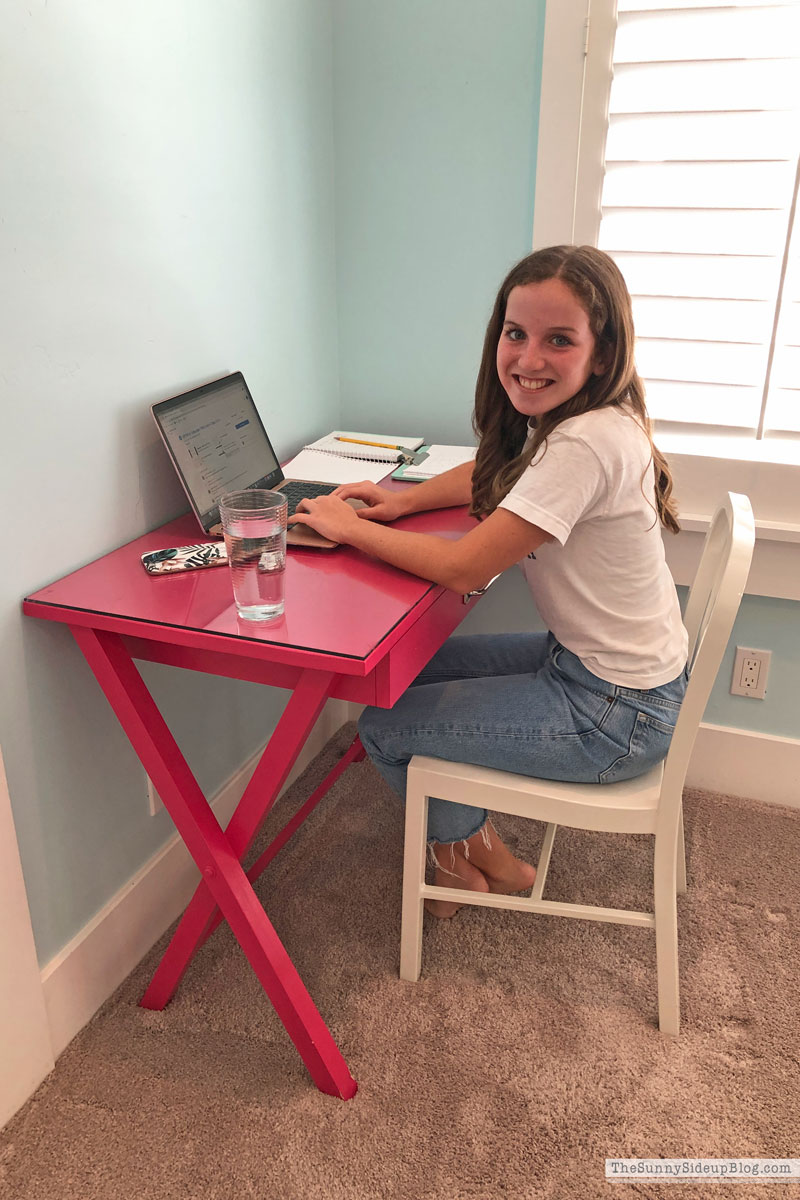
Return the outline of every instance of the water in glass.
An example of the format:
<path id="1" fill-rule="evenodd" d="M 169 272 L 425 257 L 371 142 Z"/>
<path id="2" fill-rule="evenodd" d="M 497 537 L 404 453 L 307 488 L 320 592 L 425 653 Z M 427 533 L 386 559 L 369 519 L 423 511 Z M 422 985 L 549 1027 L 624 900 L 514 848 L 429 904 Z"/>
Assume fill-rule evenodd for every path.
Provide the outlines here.
<path id="1" fill-rule="evenodd" d="M 251 518 L 240 522 L 233 522 L 224 534 L 235 599 L 239 616 L 252 620 L 267 620 L 281 615 L 284 610 L 284 588 L 286 557 L 285 531 L 277 527 L 274 520 L 255 520 Z"/>

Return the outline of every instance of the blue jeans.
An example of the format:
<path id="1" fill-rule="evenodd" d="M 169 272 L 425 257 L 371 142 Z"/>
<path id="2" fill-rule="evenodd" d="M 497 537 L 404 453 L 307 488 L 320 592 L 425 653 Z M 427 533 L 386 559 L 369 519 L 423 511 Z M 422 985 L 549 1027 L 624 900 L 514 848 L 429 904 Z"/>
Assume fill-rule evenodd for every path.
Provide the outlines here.
<path id="1" fill-rule="evenodd" d="M 404 798 L 408 763 L 415 754 L 506 770 L 523 775 L 565 781 L 602 783 L 623 780 L 643 773 L 666 756 L 686 686 L 687 671 L 669 683 L 644 691 L 607 683 L 589 672 L 576 656 L 560 645 L 550 633 L 523 633 L 450 638 L 391 709 L 367 708 L 359 720 L 359 733 L 366 752 L 390 786 Z M 435 798 L 429 799 L 428 840 L 447 844 L 469 838 L 484 826 L 488 811 Z"/>

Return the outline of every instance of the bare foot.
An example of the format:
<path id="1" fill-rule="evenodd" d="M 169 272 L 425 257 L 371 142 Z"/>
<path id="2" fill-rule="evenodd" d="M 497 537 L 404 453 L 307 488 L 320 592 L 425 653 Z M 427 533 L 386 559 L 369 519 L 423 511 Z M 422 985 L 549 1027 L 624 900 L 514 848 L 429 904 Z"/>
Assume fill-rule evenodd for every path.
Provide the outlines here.
<path id="1" fill-rule="evenodd" d="M 487 882 L 489 891 L 498 894 L 509 894 L 528 890 L 533 886 L 536 875 L 536 868 L 513 855 L 491 824 L 487 823 L 485 830 L 489 843 L 488 847 L 481 832 L 469 840 L 469 862 L 480 870 Z"/>
<path id="2" fill-rule="evenodd" d="M 438 861 L 444 864 L 446 870 L 437 867 L 434 874 L 434 885 L 486 893 L 491 890 L 489 884 L 481 871 L 466 860 L 457 848 L 451 858 L 449 846 L 435 845 L 435 854 Z M 426 910 L 439 919 L 451 919 L 463 905 L 457 903 L 428 898 L 424 902 Z"/>
<path id="3" fill-rule="evenodd" d="M 510 895 L 519 892 L 529 891 L 533 886 L 536 876 L 536 868 L 520 859 L 514 858 L 512 868 L 508 873 L 501 876 L 485 876 L 489 886 L 489 891 L 493 893 Z"/>

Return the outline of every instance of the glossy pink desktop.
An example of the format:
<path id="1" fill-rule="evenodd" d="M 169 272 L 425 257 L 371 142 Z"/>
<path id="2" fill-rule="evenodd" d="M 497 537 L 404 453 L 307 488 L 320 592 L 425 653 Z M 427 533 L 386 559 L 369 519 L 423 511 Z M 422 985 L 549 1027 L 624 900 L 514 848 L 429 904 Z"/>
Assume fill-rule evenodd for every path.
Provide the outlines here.
<path id="1" fill-rule="evenodd" d="M 196 520 L 188 515 L 153 531 L 33 594 L 22 605 L 27 615 L 67 623 L 202 875 L 200 883 L 140 1004 L 161 1010 L 174 993 L 194 953 L 223 919 L 228 922 L 319 1089 L 347 1100 L 358 1087 L 251 885 L 345 768 L 364 754 L 357 738 L 338 765 L 286 825 L 246 875 L 240 862 L 281 788 L 328 697 L 390 707 L 470 609 L 462 597 L 343 546 L 332 552 L 290 549 L 287 564 L 285 616 L 266 625 L 243 621 L 236 614 L 227 566 L 170 576 L 149 577 L 139 559 L 145 552 L 199 541 Z M 223 832 L 134 663 L 135 658 L 289 689 L 293 693 L 227 828 Z M 475 524 L 462 508 L 407 517 L 397 526 L 456 538 Z"/>

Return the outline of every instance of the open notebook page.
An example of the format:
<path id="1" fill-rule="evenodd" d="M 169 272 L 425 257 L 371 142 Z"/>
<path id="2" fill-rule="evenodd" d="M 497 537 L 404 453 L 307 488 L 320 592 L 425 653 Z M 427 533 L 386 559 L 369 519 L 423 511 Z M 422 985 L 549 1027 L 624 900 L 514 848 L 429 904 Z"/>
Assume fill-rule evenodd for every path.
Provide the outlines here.
<path id="1" fill-rule="evenodd" d="M 396 463 L 377 462 L 316 452 L 303 449 L 297 456 L 283 466 L 284 475 L 288 479 L 296 479 L 341 484 L 368 480 L 376 483 L 383 479 L 394 467 Z"/>
<path id="2" fill-rule="evenodd" d="M 477 450 L 473 447 L 448 445 L 430 445 L 426 455 L 420 462 L 406 468 L 402 478 L 422 480 L 439 475 L 474 458 Z"/>

